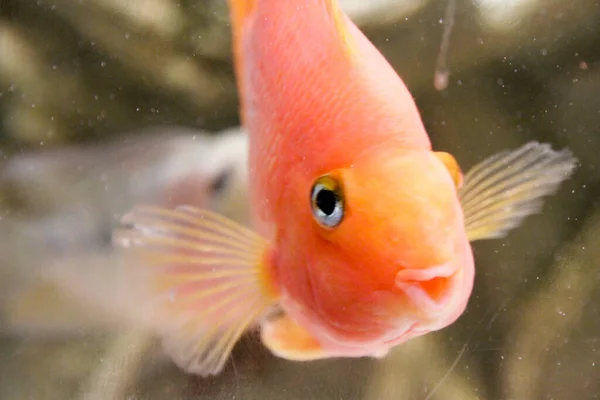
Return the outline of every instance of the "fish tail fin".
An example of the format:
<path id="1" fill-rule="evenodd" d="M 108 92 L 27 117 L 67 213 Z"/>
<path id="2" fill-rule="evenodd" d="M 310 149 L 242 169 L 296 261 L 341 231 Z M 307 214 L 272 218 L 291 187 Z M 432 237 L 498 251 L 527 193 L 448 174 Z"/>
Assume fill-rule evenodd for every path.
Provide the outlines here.
<path id="1" fill-rule="evenodd" d="M 511 230 L 516 227 L 528 216 L 540 211 L 543 205 L 543 197 L 553 194 L 562 182 L 571 176 L 576 166 L 577 160 L 568 149 L 553 151 L 549 144 L 530 142 L 513 151 L 506 151 L 493 155 L 472 168 L 464 177 L 464 183 L 458 192 L 463 210 L 467 235 L 470 241 L 503 237 Z"/>
<path id="2" fill-rule="evenodd" d="M 201 376 L 216 375 L 222 370 L 235 344 L 245 331 L 260 319 L 277 301 L 277 294 L 270 277 L 269 246 L 266 240 L 238 224 L 216 213 L 191 207 L 179 207 L 173 210 L 141 205 L 125 216 L 121 222 L 127 226 L 114 232 L 114 243 L 133 257 L 124 263 L 125 270 L 133 273 L 127 282 L 140 291 L 137 297 L 140 309 L 138 316 L 162 337 L 165 350 L 182 369 Z"/>

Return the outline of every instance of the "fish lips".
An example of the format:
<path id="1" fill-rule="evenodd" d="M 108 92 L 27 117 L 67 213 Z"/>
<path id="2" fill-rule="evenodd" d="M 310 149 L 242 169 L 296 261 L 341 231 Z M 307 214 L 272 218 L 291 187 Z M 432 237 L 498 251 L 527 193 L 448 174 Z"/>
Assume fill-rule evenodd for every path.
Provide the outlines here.
<path id="1" fill-rule="evenodd" d="M 422 269 L 407 269 L 399 271 L 396 276 L 395 285 L 422 314 L 427 321 L 436 320 L 446 315 L 449 311 L 449 306 L 454 303 L 457 293 L 456 283 L 460 270 L 455 262 L 450 262 L 435 266 Z"/>

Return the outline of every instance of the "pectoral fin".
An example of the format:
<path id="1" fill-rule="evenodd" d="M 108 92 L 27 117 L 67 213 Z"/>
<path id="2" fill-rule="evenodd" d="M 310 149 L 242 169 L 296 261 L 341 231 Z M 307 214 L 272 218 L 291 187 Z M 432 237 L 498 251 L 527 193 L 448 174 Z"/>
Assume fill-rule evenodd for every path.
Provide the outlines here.
<path id="1" fill-rule="evenodd" d="M 457 188 L 461 187 L 463 183 L 463 177 L 461 169 L 456 160 L 453 156 L 448 153 L 444 152 L 433 152 L 439 160 L 443 162 L 451 176 Z"/>
<path id="2" fill-rule="evenodd" d="M 138 207 L 122 219 L 128 227 L 115 232 L 115 243 L 130 251 L 133 257 L 127 268 L 135 273 L 130 277 L 131 290 L 141 286 L 138 308 L 140 316 L 163 337 L 165 349 L 179 366 L 189 372 L 204 376 L 217 374 L 222 370 L 237 340 L 277 299 L 269 283 L 265 255 L 268 249 L 268 243 L 253 232 L 215 213 L 190 207 L 182 207 L 172 210 L 155 207 Z"/>
<path id="3" fill-rule="evenodd" d="M 328 358 L 332 356 L 321 347 L 320 343 L 307 331 L 285 314 L 264 323 L 262 327 L 261 338 L 265 346 L 274 354 L 282 358 L 295 361 L 307 361 Z"/>
<path id="4" fill-rule="evenodd" d="M 577 160 L 568 149 L 553 151 L 549 145 L 535 142 L 531 142 L 514 151 L 505 151 L 492 156 L 472 168 L 464 178 L 464 184 L 458 191 L 463 210 L 466 230 L 470 241 L 503 237 L 512 229 L 519 225 L 527 216 L 539 212 L 543 204 L 543 197 L 554 193 L 562 182 L 571 176 L 575 168 Z"/>

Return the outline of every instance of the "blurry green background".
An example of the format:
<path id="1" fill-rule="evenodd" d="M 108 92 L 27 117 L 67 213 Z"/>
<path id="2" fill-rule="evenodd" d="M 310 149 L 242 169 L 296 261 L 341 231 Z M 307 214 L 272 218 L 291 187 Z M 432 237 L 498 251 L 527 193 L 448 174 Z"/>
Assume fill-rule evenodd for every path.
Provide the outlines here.
<path id="1" fill-rule="evenodd" d="M 209 206 L 246 223 L 245 136 L 238 129 L 237 99 L 232 71 L 227 7 L 224 0 L 0 0 L 0 252 L 0 398 L 5 399 L 189 399 L 408 399 L 481 400 L 592 399 L 600 398 L 600 215 L 597 209 L 600 142 L 600 4 L 591 0 L 459 0 L 447 59 L 451 74 L 448 90 L 437 92 L 432 83 L 441 41 L 446 0 L 346 0 L 341 5 L 387 57 L 412 91 L 435 148 L 454 154 L 464 171 L 493 153 L 536 140 L 571 149 L 581 162 L 577 174 L 547 201 L 542 213 L 529 218 L 505 239 L 474 244 L 477 269 L 475 289 L 467 311 L 452 327 L 402 345 L 384 360 L 329 360 L 304 364 L 275 359 L 249 334 L 236 349 L 234 360 L 220 377 L 206 380 L 184 374 L 162 357 L 158 347 L 143 334 L 118 328 L 100 310 L 39 279 L 42 271 L 54 266 L 110 265 L 109 233 L 122 212 L 141 199 L 179 205 L 184 202 Z"/>

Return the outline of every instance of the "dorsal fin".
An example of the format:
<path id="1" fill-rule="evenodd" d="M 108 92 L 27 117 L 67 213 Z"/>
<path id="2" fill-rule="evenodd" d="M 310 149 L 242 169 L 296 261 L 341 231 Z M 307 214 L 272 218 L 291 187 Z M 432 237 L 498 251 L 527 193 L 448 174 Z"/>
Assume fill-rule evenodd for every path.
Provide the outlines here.
<path id="1" fill-rule="evenodd" d="M 244 101 L 244 84 L 243 80 L 244 60 L 242 48 L 242 39 L 244 28 L 256 5 L 256 0 L 228 0 L 230 15 L 230 21 L 232 28 L 233 61 L 236 78 L 240 104 L 240 116 L 243 124 L 245 118 Z"/>

